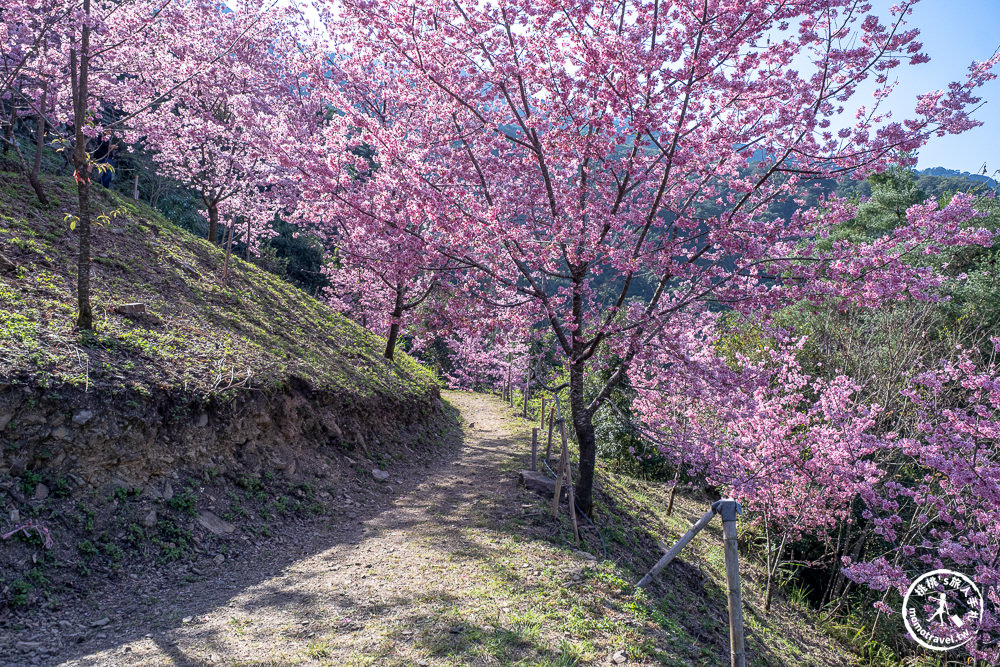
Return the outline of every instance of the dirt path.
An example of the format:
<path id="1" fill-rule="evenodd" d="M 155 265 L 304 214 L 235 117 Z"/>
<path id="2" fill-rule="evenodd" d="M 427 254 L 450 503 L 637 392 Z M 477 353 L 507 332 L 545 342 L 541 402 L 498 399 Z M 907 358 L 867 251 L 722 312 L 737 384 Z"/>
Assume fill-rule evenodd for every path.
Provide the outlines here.
<path id="1" fill-rule="evenodd" d="M 518 447 L 512 437 L 511 423 L 495 398 L 454 392 L 447 397 L 461 411 L 465 424 L 464 441 L 454 460 L 440 463 L 406 493 L 357 509 L 357 521 L 345 525 L 334 522 L 310 537 L 309 544 L 286 543 L 276 548 L 307 553 L 272 576 L 262 577 L 250 562 L 245 572 L 219 571 L 215 576 L 177 591 L 177 598 L 151 604 L 168 607 L 167 619 L 155 614 L 145 624 L 124 618 L 104 632 L 105 638 L 89 640 L 102 646 L 80 657 L 50 656 L 60 665 L 314 664 L 386 664 L 379 657 L 401 664 L 448 664 L 426 656 L 441 653 L 442 644 L 460 642 L 469 629 L 449 620 L 456 605 L 477 605 L 485 594 L 477 565 L 483 555 L 481 545 L 470 544 L 462 527 L 491 524 L 491 517 L 504 512 L 505 499 L 518 493 L 511 474 L 497 474 L 518 468 L 524 455 L 523 439 Z M 390 469 L 391 483 L 408 485 Z M 245 586 L 244 577 L 256 582 Z"/>
<path id="2" fill-rule="evenodd" d="M 706 499 L 678 497 L 673 516 L 665 517 L 666 489 L 603 470 L 597 507 L 609 558 L 600 560 L 576 547 L 565 511 L 553 520 L 546 500 L 518 486 L 515 472 L 528 462 L 529 424 L 513 416 L 496 397 L 450 392 L 445 397 L 463 416 L 460 437 L 445 437 L 430 456 L 417 453 L 388 467 L 390 481 L 376 484 L 368 472 L 329 500 L 328 516 L 275 528 L 274 536 L 258 543 L 234 536 L 232 554 L 122 574 L 112 584 L 52 613 L 39 609 L 13 631 L 0 627 L 0 665 L 174 665 L 466 666 L 471 665 L 663 665 L 715 667 L 728 662 L 725 583 L 716 533 L 698 541 L 665 572 L 651 596 L 631 585 L 659 555 L 658 539 L 676 540 L 704 510 Z M 753 665 L 832 667 L 850 662 L 829 638 L 812 629 L 809 612 L 778 601 L 771 613 L 763 613 L 760 569 L 745 563 L 749 661 Z M 586 526 L 587 549 L 600 554 L 601 542 Z"/>

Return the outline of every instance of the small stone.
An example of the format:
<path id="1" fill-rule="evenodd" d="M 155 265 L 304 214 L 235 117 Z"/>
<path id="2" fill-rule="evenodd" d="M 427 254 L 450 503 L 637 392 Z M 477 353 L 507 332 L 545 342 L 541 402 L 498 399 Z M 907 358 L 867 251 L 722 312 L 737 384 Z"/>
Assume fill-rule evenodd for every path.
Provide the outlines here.
<path id="1" fill-rule="evenodd" d="M 548 477 L 541 472 L 528 470 L 521 470 L 519 473 L 519 478 L 522 485 L 526 488 L 536 492 L 545 497 L 552 497 L 555 492 L 555 480 Z"/>
<path id="2" fill-rule="evenodd" d="M 89 422 L 94 416 L 92 411 L 88 410 L 83 410 L 73 415 L 73 422 L 78 425 L 82 426 Z"/>
<path id="3" fill-rule="evenodd" d="M 626 663 L 627 659 L 625 655 L 622 651 L 618 651 L 612 655 L 611 660 L 612 664 L 618 665 Z"/>
<path id="4" fill-rule="evenodd" d="M 202 428 L 208 425 L 209 418 L 206 413 L 202 413 L 196 418 L 195 423 L 196 427 Z"/>
<path id="5" fill-rule="evenodd" d="M 372 470 L 372 474 L 375 479 L 380 482 L 383 482 L 388 480 L 391 475 L 387 472 L 377 468 Z"/>
<path id="6" fill-rule="evenodd" d="M 14 509 L 10 511 L 9 515 L 11 523 L 18 523 L 20 520 L 20 515 L 18 509 Z"/>
<path id="7" fill-rule="evenodd" d="M 222 565 L 225 561 L 225 556 L 221 554 L 219 554 L 214 558 L 214 562 L 218 565 Z"/>
<path id="8" fill-rule="evenodd" d="M 3 431 L 9 423 L 13 418 L 13 412 L 7 412 L 5 413 L 0 413 L 0 431 Z"/>
<path id="9" fill-rule="evenodd" d="M 235 527 L 231 524 L 209 511 L 202 511 L 197 518 L 197 523 L 209 531 L 216 535 L 228 535 L 235 531 Z"/>
<path id="10" fill-rule="evenodd" d="M 17 641 L 16 644 L 16 648 L 20 650 L 27 651 L 31 651 L 39 649 L 41 646 L 41 642 L 25 641 Z"/>
<path id="11" fill-rule="evenodd" d="M 143 303 L 132 303 L 130 304 L 123 304 L 115 307 L 114 312 L 124 315 L 141 315 L 146 313 L 146 305 Z"/>
<path id="12" fill-rule="evenodd" d="M 162 494 L 162 499 L 169 501 L 174 496 L 174 492 L 172 486 L 169 482 L 165 482 Z"/>
<path id="13" fill-rule="evenodd" d="M 187 617 L 183 617 L 182 622 L 182 624 L 189 624 L 192 622 L 193 618 L 194 617 L 188 616 Z"/>
<path id="14" fill-rule="evenodd" d="M 35 489 L 34 498 L 37 500 L 45 500 L 49 495 L 50 491 L 48 487 L 43 483 L 38 483 Z"/>
<path id="15" fill-rule="evenodd" d="M 143 519 L 143 525 L 147 527 L 151 527 L 155 525 L 157 521 L 157 515 L 155 509 L 149 512 Z"/>
<path id="16" fill-rule="evenodd" d="M 27 457 L 19 457 L 11 461 L 8 472 L 11 477 L 20 477 L 24 472 L 28 463 Z"/>
<path id="17" fill-rule="evenodd" d="M 104 617 L 91 623 L 91 627 L 97 628 L 98 627 L 102 627 L 106 626 L 110 624 L 110 617 Z"/>
<path id="18" fill-rule="evenodd" d="M 69 433 L 69 430 L 64 426 L 59 426 L 52 431 L 52 437 L 59 440 L 66 440 Z"/>
<path id="19" fill-rule="evenodd" d="M 458 634 L 462 633 L 464 629 L 463 626 L 455 626 L 451 628 L 450 629 L 450 633 L 453 634 Z"/>

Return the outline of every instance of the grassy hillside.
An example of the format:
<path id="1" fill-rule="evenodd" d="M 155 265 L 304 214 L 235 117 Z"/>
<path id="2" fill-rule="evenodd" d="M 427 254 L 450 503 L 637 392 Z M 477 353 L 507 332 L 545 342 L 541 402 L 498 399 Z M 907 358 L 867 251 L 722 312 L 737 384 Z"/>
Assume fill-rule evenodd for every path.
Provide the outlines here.
<path id="1" fill-rule="evenodd" d="M 250 387 L 268 387 L 298 376 L 317 389 L 368 397 L 387 394 L 403 399 L 424 395 L 436 385 L 431 373 L 402 353 L 391 363 L 380 357 L 384 342 L 275 276 L 233 257 L 227 287 L 220 286 L 224 251 L 172 225 L 150 207 L 95 186 L 92 283 L 96 328 L 94 335 L 74 331 L 77 236 L 65 218 L 75 206 L 75 187 L 69 179 L 46 179 L 47 190 L 55 201 L 43 210 L 18 174 L 0 172 L 0 253 L 17 267 L 4 273 L 0 261 L 0 380 L 68 384 L 83 388 L 148 393 L 155 389 L 177 389 L 209 395 Z M 114 313 L 118 304 L 145 303 L 147 315 L 131 317 Z"/>

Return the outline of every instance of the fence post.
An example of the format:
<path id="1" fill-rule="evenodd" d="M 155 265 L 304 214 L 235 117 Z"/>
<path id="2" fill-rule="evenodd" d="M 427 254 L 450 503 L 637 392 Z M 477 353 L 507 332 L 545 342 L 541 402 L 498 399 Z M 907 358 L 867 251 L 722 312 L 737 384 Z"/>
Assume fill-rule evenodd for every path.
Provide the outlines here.
<path id="1" fill-rule="evenodd" d="M 544 393 L 541 398 L 540 417 L 540 424 L 539 428 L 544 429 L 545 423 L 545 412 L 546 398 Z"/>
<path id="2" fill-rule="evenodd" d="M 550 451 L 552 446 L 555 412 L 555 408 L 550 408 L 548 433 L 547 446 L 544 460 L 547 462 L 550 460 Z"/>
<path id="3" fill-rule="evenodd" d="M 567 463 L 566 457 L 569 449 L 563 447 L 558 467 L 553 500 L 551 511 L 552 517 L 557 515 L 563 480 Z M 564 419 L 559 419 L 560 425 L 564 424 Z"/>
<path id="4" fill-rule="evenodd" d="M 533 428 L 532 431 L 531 468 L 532 472 L 537 470 L 537 455 L 538 433 L 538 428 Z"/>
<path id="5" fill-rule="evenodd" d="M 562 458 L 565 462 L 565 471 L 568 494 L 569 511 L 574 532 L 574 536 L 577 544 L 580 542 L 580 538 L 578 524 L 575 509 L 575 498 L 571 464 L 565 431 L 565 420 L 560 420 L 560 428 L 562 447 Z"/>
<path id="6" fill-rule="evenodd" d="M 732 499 L 723 499 L 713 503 L 713 510 L 721 515 L 723 526 L 724 545 L 730 621 L 731 667 L 745 667 L 746 663 L 745 652 L 743 618 L 738 557 L 737 528 L 738 515 L 742 513 L 739 503 Z"/>
<path id="7" fill-rule="evenodd" d="M 677 542 L 672 548 L 668 550 L 647 574 L 638 582 L 637 587 L 643 588 L 649 585 L 652 581 L 653 577 L 660 573 L 680 552 L 693 538 L 700 531 L 707 526 L 716 513 L 715 506 L 704 514 Z"/>

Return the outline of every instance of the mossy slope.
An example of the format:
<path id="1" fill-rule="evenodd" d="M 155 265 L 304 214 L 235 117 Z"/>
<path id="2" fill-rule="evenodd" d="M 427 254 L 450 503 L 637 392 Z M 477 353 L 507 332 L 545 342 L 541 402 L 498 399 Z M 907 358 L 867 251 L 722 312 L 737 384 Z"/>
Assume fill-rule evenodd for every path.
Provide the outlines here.
<path id="1" fill-rule="evenodd" d="M 223 250 L 172 225 L 150 207 L 95 186 L 94 205 L 92 296 L 96 317 L 96 334 L 82 333 L 74 329 L 77 237 L 66 217 L 74 212 L 75 188 L 67 179 L 47 179 L 46 184 L 55 201 L 49 208 L 40 208 L 29 189 L 15 173 L 0 173 L 0 253 L 16 265 L 16 272 L 0 273 L 0 382 L 66 386 L 123 393 L 178 389 L 208 397 L 248 388 L 270 388 L 300 377 L 316 390 L 373 398 L 383 394 L 404 401 L 436 395 L 436 383 L 430 372 L 402 353 L 392 363 L 381 357 L 383 341 L 272 274 L 233 256 L 226 286 L 221 285 Z M 114 313 L 115 305 L 144 302 L 148 315 L 133 318 Z"/>

